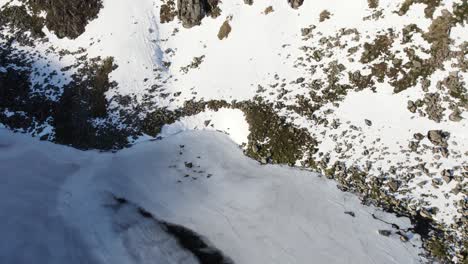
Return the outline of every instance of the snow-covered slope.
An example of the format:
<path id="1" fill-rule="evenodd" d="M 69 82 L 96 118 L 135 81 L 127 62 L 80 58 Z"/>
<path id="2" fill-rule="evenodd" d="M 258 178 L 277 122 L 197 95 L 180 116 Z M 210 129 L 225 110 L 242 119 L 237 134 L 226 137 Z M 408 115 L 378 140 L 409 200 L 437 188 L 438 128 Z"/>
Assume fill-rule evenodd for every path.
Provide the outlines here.
<path id="1" fill-rule="evenodd" d="M 364 202 L 432 223 L 432 230 L 423 243 L 425 248 L 445 261 L 468 259 L 468 250 L 464 241 L 468 240 L 468 140 L 467 43 L 468 3 L 464 0 L 271 0 L 267 1 L 167 0 L 89 0 L 102 5 L 95 16 L 86 17 L 83 32 L 67 37 L 58 34 L 59 25 L 49 17 L 53 10 L 38 7 L 25 0 L 0 1 L 0 122 L 9 128 L 31 134 L 40 138 L 83 149 L 117 149 L 157 138 L 171 139 L 173 135 L 190 130 L 221 131 L 242 147 L 245 154 L 263 163 L 288 164 L 316 171 L 337 182 L 341 190 L 355 193 Z M 204 17 L 189 26 L 186 22 L 189 12 L 196 12 L 198 3 Z M 191 5 L 193 10 L 181 12 L 181 3 Z M 53 3 L 81 3 L 72 0 Z M 56 10 L 66 10 L 66 6 L 59 6 Z M 84 15 L 79 12 L 68 18 Z"/>
<path id="2" fill-rule="evenodd" d="M 139 144 L 130 149 L 113 154 L 80 151 L 39 141 L 0 129 L 0 169 L 2 173 L 0 188 L 0 232 L 3 237 L 0 247 L 0 263 L 7 263 L 183 263 L 197 263 L 193 255 L 182 247 L 166 230 L 151 219 L 144 218 L 135 207 L 120 205 L 113 197 L 126 200 L 152 214 L 155 219 L 184 226 L 198 233 L 236 263 L 385 263 L 419 263 L 420 238 L 405 230 L 410 227 L 409 220 L 384 213 L 377 209 L 361 205 L 356 197 L 339 191 L 331 181 L 303 171 L 279 166 L 262 166 L 243 155 L 241 151 L 228 137 L 216 132 L 187 132 L 158 141 Z M 378 234 L 379 229 L 392 232 L 388 237 Z M 402 243 L 397 232 L 408 237 L 408 242 Z"/>

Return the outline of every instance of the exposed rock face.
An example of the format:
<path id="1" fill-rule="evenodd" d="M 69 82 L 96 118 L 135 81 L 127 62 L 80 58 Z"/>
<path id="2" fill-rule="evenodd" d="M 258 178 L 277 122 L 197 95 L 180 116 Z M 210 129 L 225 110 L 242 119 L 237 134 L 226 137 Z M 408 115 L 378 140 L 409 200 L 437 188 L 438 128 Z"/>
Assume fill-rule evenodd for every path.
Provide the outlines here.
<path id="1" fill-rule="evenodd" d="M 218 0 L 178 0 L 177 2 L 178 14 L 178 18 L 181 20 L 184 27 L 189 28 L 200 24 L 202 19 L 207 15 L 211 15 L 214 16 L 218 15 L 219 11 L 217 7 L 218 3 Z"/>
<path id="2" fill-rule="evenodd" d="M 45 11 L 47 14 L 45 21 L 46 26 L 53 31 L 60 38 L 68 37 L 71 38 L 76 38 L 84 32 L 86 26 L 90 20 L 96 18 L 102 6 L 101 0 L 30 0 L 29 3 L 34 11 Z"/>
<path id="3" fill-rule="evenodd" d="M 304 0 L 288 0 L 288 2 L 292 8 L 296 9 L 300 7 L 303 4 Z"/>

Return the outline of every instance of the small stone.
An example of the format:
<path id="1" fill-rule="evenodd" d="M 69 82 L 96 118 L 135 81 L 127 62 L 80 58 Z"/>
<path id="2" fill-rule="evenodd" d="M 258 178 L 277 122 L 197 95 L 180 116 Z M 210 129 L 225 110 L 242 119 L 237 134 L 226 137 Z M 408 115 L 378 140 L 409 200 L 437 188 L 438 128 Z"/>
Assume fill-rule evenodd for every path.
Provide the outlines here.
<path id="1" fill-rule="evenodd" d="M 453 171 L 448 169 L 444 169 L 443 171 L 442 169 L 441 175 L 445 177 L 451 177 L 453 175 Z"/>
<path id="2" fill-rule="evenodd" d="M 424 135 L 420 133 L 416 133 L 413 135 L 414 139 L 415 139 L 419 141 L 422 141 L 420 140 L 424 139 Z"/>
<path id="3" fill-rule="evenodd" d="M 451 177 L 447 176 L 443 176 L 443 179 L 447 184 L 451 182 L 450 181 L 453 179 Z"/>
<path id="4" fill-rule="evenodd" d="M 432 185 L 435 187 L 437 187 L 442 185 L 442 180 L 439 178 L 436 178 L 432 179 Z"/>
<path id="5" fill-rule="evenodd" d="M 449 120 L 454 122 L 458 122 L 462 120 L 462 117 L 460 112 L 459 111 L 456 111 L 452 112 L 449 116 Z"/>
<path id="6" fill-rule="evenodd" d="M 399 187 L 399 183 L 398 182 L 394 180 L 390 180 L 387 184 L 388 188 L 389 186 L 390 191 L 394 192 L 398 191 Z"/>
<path id="7" fill-rule="evenodd" d="M 422 187 L 427 184 L 428 181 L 426 180 L 424 180 L 420 182 L 417 184 L 419 187 Z"/>
<path id="8" fill-rule="evenodd" d="M 386 236 L 387 237 L 391 235 L 393 233 L 389 230 L 378 230 L 378 233 L 383 236 Z"/>
<path id="9" fill-rule="evenodd" d="M 400 240 L 403 242 L 407 242 L 409 240 L 407 236 L 405 235 L 400 235 Z"/>
<path id="10" fill-rule="evenodd" d="M 442 156 L 442 157 L 447 158 L 448 158 L 449 154 L 450 154 L 448 148 L 444 147 L 442 148 L 440 148 L 440 152 Z"/>
<path id="11" fill-rule="evenodd" d="M 414 102 L 410 100 L 409 100 L 407 104 L 407 108 L 411 113 L 415 113 L 417 109 L 417 108 Z"/>
<path id="12" fill-rule="evenodd" d="M 252 147 L 251 148 L 253 153 L 258 153 L 260 151 L 260 147 L 257 145 L 252 145 Z"/>
<path id="13" fill-rule="evenodd" d="M 432 219 L 432 216 L 430 212 L 426 209 L 422 208 L 419 213 L 422 217 L 430 219 Z"/>
<path id="14" fill-rule="evenodd" d="M 372 121 L 371 121 L 367 119 L 365 119 L 365 124 L 368 126 L 372 126 Z"/>
<path id="15" fill-rule="evenodd" d="M 344 213 L 353 217 L 355 217 L 355 213 L 351 211 L 345 211 Z"/>
<path id="16" fill-rule="evenodd" d="M 451 191 L 451 193 L 453 193 L 455 195 L 459 194 L 461 192 L 462 188 L 461 184 L 457 184 Z"/>
<path id="17" fill-rule="evenodd" d="M 273 6 L 269 6 L 264 10 L 264 14 L 267 15 L 270 13 L 274 12 Z"/>
<path id="18" fill-rule="evenodd" d="M 299 83 L 297 84 L 302 83 L 305 81 L 305 78 L 302 77 L 298 77 L 300 78 L 297 78 L 296 83 Z"/>
<path id="19" fill-rule="evenodd" d="M 420 144 L 416 141 L 410 141 L 409 146 L 408 144 L 409 149 L 413 152 L 416 152 L 419 145 Z"/>
<path id="20" fill-rule="evenodd" d="M 310 28 L 302 28 L 301 30 L 301 34 L 303 37 L 309 35 L 312 31 L 312 29 Z"/>

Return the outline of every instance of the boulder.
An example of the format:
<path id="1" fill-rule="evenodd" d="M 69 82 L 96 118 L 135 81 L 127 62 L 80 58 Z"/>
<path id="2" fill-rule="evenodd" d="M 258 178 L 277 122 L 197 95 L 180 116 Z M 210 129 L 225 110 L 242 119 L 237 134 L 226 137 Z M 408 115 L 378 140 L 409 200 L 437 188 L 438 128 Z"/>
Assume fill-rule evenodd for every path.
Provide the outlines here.
<path id="1" fill-rule="evenodd" d="M 450 133 L 442 131 L 443 130 L 430 130 L 427 135 L 428 139 L 432 142 L 431 143 L 437 146 L 446 147 L 448 146 L 447 141 L 447 140 L 450 135 Z"/>
<path id="2" fill-rule="evenodd" d="M 288 0 L 288 2 L 292 8 L 296 9 L 303 5 L 304 0 Z"/>

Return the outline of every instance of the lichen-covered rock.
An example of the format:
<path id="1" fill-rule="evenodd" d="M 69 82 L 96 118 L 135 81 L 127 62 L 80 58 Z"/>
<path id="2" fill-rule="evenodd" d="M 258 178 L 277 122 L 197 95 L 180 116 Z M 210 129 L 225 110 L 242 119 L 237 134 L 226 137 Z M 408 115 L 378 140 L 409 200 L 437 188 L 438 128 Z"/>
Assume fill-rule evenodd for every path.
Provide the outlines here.
<path id="1" fill-rule="evenodd" d="M 431 142 L 432 143 L 437 146 L 447 147 L 447 140 L 450 135 L 448 132 L 445 132 L 441 130 L 430 130 L 428 133 L 428 138 Z"/>

